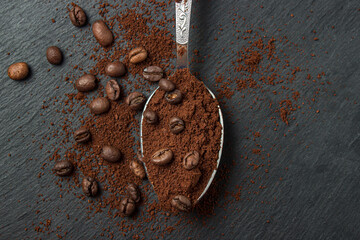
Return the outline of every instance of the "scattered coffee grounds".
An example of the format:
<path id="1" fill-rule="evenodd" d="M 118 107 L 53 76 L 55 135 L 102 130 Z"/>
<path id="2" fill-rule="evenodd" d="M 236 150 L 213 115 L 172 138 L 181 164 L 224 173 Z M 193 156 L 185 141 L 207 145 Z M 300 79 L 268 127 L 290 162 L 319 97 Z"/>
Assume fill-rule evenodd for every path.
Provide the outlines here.
<path id="1" fill-rule="evenodd" d="M 163 209 L 170 210 L 177 210 L 171 207 L 171 202 L 173 198 L 179 195 L 185 196 L 190 199 L 192 204 L 195 204 L 206 186 L 213 172 L 217 167 L 218 153 L 219 153 L 222 128 L 219 117 L 218 102 L 209 93 L 204 84 L 193 76 L 188 69 L 178 70 L 168 79 L 174 82 L 183 95 L 183 99 L 181 103 L 174 105 L 165 100 L 166 91 L 158 90 L 154 95 L 146 108 L 158 113 L 158 124 L 148 124 L 145 120 L 143 123 L 143 160 L 147 167 L 149 179 L 153 185 L 158 196 L 159 202 Z M 171 162 L 167 162 L 163 165 L 155 164 L 152 160 L 154 153 L 162 149 L 170 149 L 173 154 Z M 198 166 L 192 169 L 186 169 L 183 164 L 184 159 L 188 153 L 194 151 L 198 151 L 200 158 Z M 170 120 L 176 116 L 183 120 L 185 127 L 182 131 L 175 134 L 171 131 Z M 185 159 L 190 160 L 191 156 Z"/>
<path id="2" fill-rule="evenodd" d="M 241 133 L 241 146 L 231 146 L 227 149 L 241 148 L 242 154 L 234 159 L 223 160 L 213 183 L 206 195 L 195 207 L 199 215 L 177 215 L 179 221 L 175 223 L 168 212 L 161 211 L 164 207 L 173 210 L 171 202 L 183 204 L 187 201 L 177 195 L 166 204 L 152 199 L 153 189 L 149 182 L 135 175 L 130 167 L 136 158 L 135 150 L 138 144 L 132 132 L 138 131 L 138 121 L 135 117 L 136 113 L 124 103 L 124 98 L 131 92 L 136 90 L 148 96 L 149 84 L 141 75 L 145 67 L 157 65 L 164 70 L 164 77 L 159 83 L 170 92 L 177 88 L 181 90 L 183 86 L 177 85 L 179 80 L 173 79 L 176 85 L 162 80 L 174 70 L 171 62 L 174 57 L 175 46 L 172 33 L 174 19 L 166 17 L 164 13 L 173 7 L 173 1 L 139 1 L 112 5 L 107 1 L 100 0 L 97 4 L 99 16 L 90 19 L 102 19 L 114 35 L 114 41 L 109 48 L 103 48 L 94 40 L 90 47 L 86 38 L 80 38 L 77 46 L 66 50 L 70 54 L 80 54 L 79 49 L 86 49 L 91 51 L 82 53 L 94 61 L 93 66 L 83 66 L 78 62 L 73 62 L 73 68 L 65 79 L 65 85 L 73 85 L 78 78 L 86 72 L 96 76 L 97 90 L 89 93 L 77 93 L 77 89 L 62 96 L 56 96 L 44 102 L 42 115 L 57 114 L 59 122 L 49 123 L 44 116 L 44 124 L 49 124 L 52 132 L 43 137 L 39 147 L 45 152 L 54 149 L 49 161 L 42 166 L 39 178 L 45 174 L 51 174 L 56 161 L 68 160 L 74 167 L 71 177 L 56 177 L 61 195 L 72 193 L 84 202 L 89 214 L 107 211 L 110 217 L 105 219 L 103 223 L 114 222 L 119 229 L 105 228 L 98 234 L 99 238 L 121 236 L 125 238 L 148 239 L 150 233 L 153 238 L 166 238 L 169 233 L 183 230 L 194 222 L 201 224 L 207 230 L 213 230 L 206 226 L 207 216 L 215 214 L 214 209 L 220 209 L 226 213 L 228 206 L 233 207 L 235 201 L 256 201 L 260 218 L 267 222 L 269 215 L 260 213 L 265 207 L 276 201 L 275 194 L 273 199 L 261 199 L 261 191 L 267 188 L 267 179 L 277 177 L 272 172 L 272 152 L 282 150 L 276 143 L 280 137 L 277 131 L 273 138 L 269 139 L 262 133 L 272 128 L 275 132 L 281 123 L 291 135 L 289 126 L 295 128 L 299 125 L 294 116 L 301 113 L 318 112 L 314 107 L 322 86 L 326 86 L 325 75 L 320 69 L 318 76 L 311 76 L 305 67 L 300 67 L 292 60 L 305 55 L 298 46 L 292 43 L 284 36 L 265 31 L 258 22 L 251 25 L 251 19 L 246 19 L 238 15 L 239 9 L 233 11 L 233 37 L 231 43 L 223 49 L 224 55 L 214 56 L 207 55 L 206 51 L 193 50 L 194 62 L 203 62 L 208 58 L 219 61 L 215 89 L 225 115 L 229 121 L 235 123 L 240 122 L 246 131 Z M 104 86 L 110 78 L 106 76 L 106 64 L 121 60 L 126 66 L 129 72 L 119 79 L 121 93 L 119 101 L 110 101 L 110 110 L 102 115 L 86 117 L 80 114 L 80 110 L 88 110 L 87 105 L 96 97 L 103 97 Z M 120 209 L 121 201 L 126 198 L 125 188 L 132 183 L 138 184 L 141 192 L 140 210 L 130 219 L 119 217 L 124 209 Z M 196 192 L 190 192 L 192 183 L 199 177 L 199 184 L 204 181 L 203 152 L 199 149 L 200 156 L 199 167 L 192 168 L 193 174 L 183 181 L 183 190 L 193 203 Z M 268 116 L 275 126 L 264 123 L 264 129 L 253 129 L 252 121 L 246 122 L 241 119 L 233 119 L 233 113 L 243 111 L 249 116 L 256 116 L 256 112 L 270 112 Z M 32 224 L 33 229 L 40 233 L 56 232 L 65 238 L 68 229 L 51 225 L 52 219 L 43 219 Z M 99 156 L 104 145 L 116 146 L 122 152 L 123 157 L 118 163 L 108 163 Z M 94 178 L 98 182 L 100 190 L 96 198 L 87 198 L 81 190 L 81 182 L 86 177 Z M 129 58 L 130 50 L 140 46 L 144 47 L 148 54 L 146 60 L 137 64 L 131 64 Z M 90 131 L 92 139 L 84 143 L 77 143 L 73 137 L 79 123 Z M 187 100 L 187 93 L 184 91 L 184 102 L 172 106 L 161 98 L 157 99 L 168 108 L 175 109 L 180 108 Z M 234 188 L 227 184 L 231 174 L 238 174 L 242 176 Z M 160 128 L 164 123 L 164 129 L 168 130 L 160 112 L 157 124 L 145 126 Z M 178 156 L 177 149 L 173 149 L 175 157 L 172 162 L 182 166 L 183 158 Z M 300 79 L 304 84 L 304 89 L 294 89 L 291 83 Z M 185 131 L 171 137 L 179 137 L 188 131 L 187 118 L 178 114 L 185 122 Z M 226 68 L 222 61 L 225 55 L 233 64 Z M 82 33 L 92 37 L 91 28 L 84 27 Z M 239 101 L 239 105 L 230 107 L 231 103 L 250 97 L 252 101 Z M 240 217 L 247 209 L 232 208 Z M 57 145 L 46 145 L 51 137 L 57 139 Z M 239 172 L 234 173 L 233 166 L 243 166 Z M 39 202 L 44 202 L 47 198 L 39 193 Z M 37 214 L 42 210 L 42 206 L 37 202 L 36 209 Z M 77 218 L 66 213 L 70 222 Z M 224 28 L 219 25 L 219 39 Z M 309 60 L 312 69 L 317 63 Z M 186 155 L 193 150 L 189 149 L 182 154 Z M 264 94 L 272 98 L 264 100 Z M 313 94 L 313 99 L 304 97 Z M 157 94 L 165 95 L 160 89 Z M 74 33 L 81 29 L 75 28 Z M 277 184 L 281 184 L 282 177 Z"/>

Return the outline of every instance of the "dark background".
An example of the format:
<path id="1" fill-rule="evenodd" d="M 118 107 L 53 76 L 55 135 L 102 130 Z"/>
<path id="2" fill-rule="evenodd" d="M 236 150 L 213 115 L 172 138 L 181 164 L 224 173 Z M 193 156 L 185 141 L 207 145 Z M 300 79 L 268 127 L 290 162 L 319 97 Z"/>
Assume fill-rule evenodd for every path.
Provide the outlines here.
<path id="1" fill-rule="evenodd" d="M 240 98 L 237 93 L 231 100 L 225 100 L 225 148 L 220 168 L 229 169 L 228 178 L 219 192 L 219 206 L 215 208 L 215 215 L 210 217 L 197 216 L 192 224 L 183 224 L 164 238 L 171 239 L 185 239 L 189 237 L 196 239 L 359 239 L 360 235 L 360 168 L 360 111 L 359 107 L 360 83 L 359 52 L 360 6 L 359 1 L 329 0 L 301 0 L 297 1 L 281 0 L 252 1 L 244 0 L 209 1 L 199 0 L 194 7 L 191 23 L 198 27 L 191 32 L 191 48 L 196 47 L 203 55 L 212 54 L 202 63 L 191 63 L 191 70 L 199 73 L 211 89 L 216 90 L 214 78 L 216 69 L 226 69 L 234 57 L 223 55 L 221 48 L 239 48 L 246 42 L 239 40 L 233 45 L 232 13 L 236 13 L 247 18 L 247 24 L 265 28 L 270 36 L 285 35 L 307 53 L 314 52 L 318 57 L 310 61 L 310 55 L 289 54 L 297 64 L 307 67 L 309 72 L 314 76 L 323 70 L 331 83 L 329 89 L 336 92 L 336 96 L 322 92 L 313 107 L 321 110 L 319 114 L 314 114 L 314 110 L 305 110 L 303 114 L 295 113 L 299 126 L 280 124 L 277 131 L 260 129 L 271 120 L 261 111 L 251 113 L 239 107 L 238 103 L 252 102 L 251 98 Z M 72 86 L 62 81 L 73 65 L 78 64 L 84 67 L 94 64 L 78 53 L 89 51 L 96 44 L 87 27 L 81 32 L 70 23 L 66 8 L 68 1 L 40 0 L 27 1 L 19 0 L 2 1 L 0 9 L 0 60 L 1 64 L 0 113 L 0 140 L 1 144 L 0 177 L 0 239 L 16 239 L 29 238 L 56 239 L 55 233 L 38 234 L 33 228 L 51 217 L 51 229 L 56 231 L 56 226 L 61 226 L 60 233 L 69 232 L 65 239 L 77 239 L 106 238 L 99 236 L 104 226 L 117 229 L 104 212 L 89 219 L 84 211 L 88 203 L 79 200 L 72 194 L 63 194 L 63 198 L 58 198 L 59 188 L 54 183 L 56 178 L 48 167 L 41 178 L 36 177 L 42 165 L 47 160 L 56 143 L 54 138 L 40 150 L 39 141 L 49 130 L 50 121 L 59 124 L 59 119 L 50 111 L 41 111 L 42 101 L 72 91 Z M 243 146 L 249 144 L 245 138 L 248 133 L 245 128 L 252 119 L 251 128 L 261 130 L 265 149 L 274 141 L 277 145 L 272 151 L 270 173 L 248 170 L 246 161 L 239 157 L 251 150 Z M 258 194 L 243 193 L 239 202 L 224 194 L 228 191 L 234 191 L 247 175 L 257 178 L 261 177 L 267 187 Z M 33 72 L 28 80 L 21 82 L 11 81 L 7 75 L 7 66 L 18 61 L 26 61 Z M 57 45 L 64 51 L 65 61 L 60 67 L 50 66 L 45 57 L 46 46 Z M 98 17 L 95 1 L 80 1 L 79 5 L 84 8 L 92 24 Z M 175 216 L 166 221 L 162 218 L 147 224 L 155 226 L 173 225 L 179 218 Z M 138 227 L 127 233 L 127 238 L 140 233 L 142 227 Z M 156 231 L 145 233 L 146 239 L 152 239 L 159 235 Z M 77 47 L 77 38 L 82 38 L 90 44 Z M 303 88 L 300 80 L 293 85 L 299 89 Z M 319 41 L 312 41 L 314 28 Z M 224 29 L 219 37 L 218 32 L 220 24 Z M 293 134 L 282 137 L 289 129 Z M 66 220 L 66 213 L 70 213 L 70 219 Z M 173 9 L 169 9 L 168 15 L 173 14 Z M 300 40 L 303 35 L 307 40 Z M 233 115 L 228 110 L 233 108 Z M 201 223 L 206 220 L 206 227 Z"/>

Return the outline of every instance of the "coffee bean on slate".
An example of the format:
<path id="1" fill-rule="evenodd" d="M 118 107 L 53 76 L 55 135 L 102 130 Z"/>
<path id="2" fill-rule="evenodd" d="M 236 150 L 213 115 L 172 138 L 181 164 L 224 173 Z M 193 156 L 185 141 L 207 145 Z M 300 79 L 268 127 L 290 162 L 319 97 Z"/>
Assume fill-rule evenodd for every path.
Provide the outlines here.
<path id="1" fill-rule="evenodd" d="M 184 121 L 178 117 L 172 117 L 169 122 L 170 131 L 175 134 L 178 134 L 184 130 L 185 126 Z"/>
<path id="2" fill-rule="evenodd" d="M 109 80 L 106 85 L 105 90 L 108 98 L 113 101 L 118 100 L 120 97 L 121 90 L 119 85 L 116 80 Z"/>
<path id="3" fill-rule="evenodd" d="M 138 47 L 130 51 L 129 55 L 130 63 L 135 64 L 142 62 L 147 59 L 148 54 L 145 48 L 143 47 Z"/>
<path id="4" fill-rule="evenodd" d="M 97 195 L 98 191 L 98 184 L 94 178 L 90 177 L 84 177 L 82 181 L 82 189 L 85 195 L 89 197 L 93 197 Z"/>
<path id="5" fill-rule="evenodd" d="M 176 88 L 175 84 L 170 80 L 163 78 L 161 80 L 160 78 L 159 84 L 159 88 L 167 92 L 171 92 L 172 91 Z"/>
<path id="6" fill-rule="evenodd" d="M 105 160 L 109 162 L 114 163 L 120 161 L 122 157 L 122 153 L 121 152 L 118 148 L 111 146 L 107 146 L 109 145 L 102 147 L 101 157 Z"/>
<path id="7" fill-rule="evenodd" d="M 70 161 L 64 160 L 63 160 L 55 163 L 55 165 L 53 169 L 55 173 L 59 176 L 67 176 L 71 174 L 73 170 L 73 165 Z"/>
<path id="8" fill-rule="evenodd" d="M 139 162 L 135 161 L 131 161 L 130 164 L 130 168 L 136 176 L 142 179 L 144 179 L 146 175 L 146 174 L 143 164 L 142 164 Z"/>
<path id="9" fill-rule="evenodd" d="M 192 151 L 188 153 L 187 153 L 183 159 L 183 165 L 185 169 L 190 170 L 198 166 L 200 159 L 200 154 L 196 151 Z"/>
<path id="10" fill-rule="evenodd" d="M 120 203 L 120 212 L 125 216 L 129 216 L 133 214 L 136 208 L 135 201 L 130 198 L 126 197 L 127 198 L 123 198 Z"/>
<path id="11" fill-rule="evenodd" d="M 138 203 L 140 201 L 141 197 L 140 190 L 139 192 L 138 186 L 133 183 L 130 183 L 126 188 L 129 198 L 133 200 L 134 202 Z"/>
<path id="12" fill-rule="evenodd" d="M 91 102 L 89 106 L 92 113 L 97 115 L 105 113 L 109 111 L 110 107 L 110 103 L 107 98 L 103 97 L 100 97 L 96 98 Z"/>
<path id="13" fill-rule="evenodd" d="M 143 77 L 147 80 L 152 82 L 156 82 L 160 80 L 161 79 L 163 75 L 163 71 L 160 67 L 156 66 L 148 66 L 150 67 L 146 67 L 143 71 Z"/>
<path id="14" fill-rule="evenodd" d="M 170 163 L 173 159 L 173 153 L 171 149 L 169 149 L 165 148 L 157 151 L 152 155 L 151 160 L 154 164 L 159 165 L 164 165 Z"/>
<path id="15" fill-rule="evenodd" d="M 112 33 L 104 21 L 100 20 L 98 20 L 93 23 L 92 28 L 93 34 L 96 39 L 101 46 L 106 47 L 110 46 L 113 42 L 114 38 Z"/>
<path id="16" fill-rule="evenodd" d="M 180 90 L 177 89 L 170 92 L 167 92 L 165 95 L 165 99 L 171 104 L 175 105 L 180 103 L 181 102 L 183 98 L 182 94 Z"/>
<path id="17" fill-rule="evenodd" d="M 9 66 L 8 70 L 7 72 L 9 77 L 13 80 L 22 80 L 26 78 L 29 74 L 29 70 L 30 71 L 28 66 L 27 63 L 23 62 L 18 62 Z"/>
<path id="18" fill-rule="evenodd" d="M 133 92 L 128 95 L 126 99 L 126 104 L 127 104 L 134 110 L 141 110 L 143 107 L 146 101 L 146 97 L 141 93 L 137 92 Z"/>
<path id="19" fill-rule="evenodd" d="M 84 143 L 89 141 L 91 137 L 91 133 L 90 132 L 87 128 L 83 127 L 80 128 L 74 132 L 74 138 L 76 142 L 80 143 Z"/>
<path id="20" fill-rule="evenodd" d="M 173 198 L 171 202 L 171 205 L 181 211 L 189 211 L 191 208 L 191 201 L 187 197 L 180 195 L 178 195 Z"/>
<path id="21" fill-rule="evenodd" d="M 75 85 L 76 89 L 81 92 L 86 92 L 91 91 L 95 89 L 97 85 L 97 82 L 95 76 L 90 74 L 84 74 L 84 75 L 80 77 L 80 78 L 76 80 Z"/>
<path id="22" fill-rule="evenodd" d="M 126 72 L 126 68 L 124 64 L 121 62 L 119 61 L 115 61 L 117 62 L 111 62 L 106 65 L 105 70 L 106 74 L 111 77 L 119 77 L 123 76 Z"/>
<path id="23" fill-rule="evenodd" d="M 147 109 L 146 111 L 145 109 L 144 115 L 143 113 L 145 119 L 147 123 L 152 124 L 156 124 L 158 121 L 158 117 L 157 113 L 149 109 Z"/>
<path id="24" fill-rule="evenodd" d="M 52 46 L 48 48 L 47 47 L 46 55 L 48 62 L 54 65 L 58 65 L 61 64 L 63 58 L 61 50 L 57 47 L 56 46 Z"/>
<path id="25" fill-rule="evenodd" d="M 70 10 L 69 15 L 71 21 L 74 26 L 79 27 L 83 26 L 85 25 L 87 21 L 87 17 L 85 13 L 82 8 L 77 5 L 74 5 L 72 9 Z"/>

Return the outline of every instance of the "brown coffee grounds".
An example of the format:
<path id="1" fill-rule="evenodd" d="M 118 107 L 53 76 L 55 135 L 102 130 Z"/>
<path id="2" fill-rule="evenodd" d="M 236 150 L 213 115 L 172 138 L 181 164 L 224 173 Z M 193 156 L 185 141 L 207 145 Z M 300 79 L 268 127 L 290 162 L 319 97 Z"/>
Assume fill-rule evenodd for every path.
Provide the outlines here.
<path id="1" fill-rule="evenodd" d="M 203 191 L 213 172 L 217 167 L 218 154 L 219 152 L 222 127 L 219 121 L 218 102 L 209 93 L 204 84 L 193 76 L 187 68 L 183 70 L 177 70 L 169 79 L 173 81 L 184 96 L 182 103 L 175 105 L 170 104 L 164 99 L 165 93 L 163 90 L 157 90 L 149 103 L 147 108 L 156 112 L 159 116 L 159 124 L 155 125 L 150 125 L 143 121 L 143 147 L 144 161 L 148 169 L 149 179 L 153 185 L 158 197 L 161 207 L 167 210 L 171 209 L 170 200 L 177 195 L 183 195 L 189 197 L 194 204 Z M 172 163 L 164 166 L 160 166 L 154 165 L 151 161 L 151 157 L 155 151 L 168 147 L 174 152 L 174 159 Z M 182 164 L 184 155 L 193 150 L 198 151 L 201 157 L 199 167 L 190 171 L 184 169 Z M 171 133 L 169 127 L 169 119 L 175 116 L 180 117 L 185 123 L 185 127 L 184 131 L 176 135 Z M 199 182 L 189 191 L 189 187 L 196 178 L 201 174 Z"/>
<path id="2" fill-rule="evenodd" d="M 241 155 L 223 162 L 208 193 L 196 207 L 199 217 L 179 216 L 178 224 L 170 224 L 168 212 L 162 212 L 158 202 L 147 197 L 153 193 L 153 187 L 145 181 L 141 188 L 144 205 L 134 219 L 106 218 L 105 222 L 114 222 L 118 229 L 102 228 L 103 232 L 100 236 L 120 236 L 131 238 L 130 233 L 146 240 L 146 232 L 156 232 L 155 238 L 165 238 L 168 233 L 165 228 L 180 230 L 194 222 L 201 222 L 206 230 L 213 230 L 206 226 L 206 218 L 200 217 L 213 215 L 216 208 L 226 212 L 229 207 L 241 215 L 247 210 L 240 207 L 233 209 L 239 201 L 253 201 L 260 210 L 276 201 L 276 196 L 272 199 L 261 199 L 261 192 L 270 182 L 266 179 L 276 177 L 281 181 L 283 177 L 274 176 L 272 166 L 272 152 L 282 150 L 276 143 L 280 137 L 277 131 L 272 138 L 264 138 L 270 127 L 276 131 L 279 125 L 295 127 L 302 123 L 297 121 L 294 116 L 317 110 L 313 109 L 323 86 L 329 83 L 322 72 L 313 76 L 307 73 L 306 67 L 298 66 L 293 60 L 306 54 L 296 45 L 288 41 L 285 36 L 280 37 L 259 27 L 259 23 L 247 24 L 250 20 L 243 18 L 234 10 L 233 24 L 234 36 L 228 49 L 223 49 L 223 54 L 235 64 L 225 69 L 220 61 L 216 79 L 216 91 L 229 122 L 240 122 L 243 127 L 240 146 L 233 146 L 228 148 L 241 148 Z M 113 5 L 101 0 L 97 5 L 100 15 L 111 28 L 116 38 L 114 45 L 109 49 L 103 49 L 97 45 L 92 46 L 92 52 L 84 53 L 76 50 L 68 55 L 83 54 L 93 60 L 95 66 L 83 66 L 79 63 L 74 63 L 74 70 L 66 77 L 65 82 L 71 84 L 86 70 L 90 68 L 100 81 L 98 95 L 103 95 L 102 85 L 106 83 L 103 70 L 106 63 L 111 60 L 127 61 L 127 52 L 147 38 L 147 48 L 151 58 L 142 66 L 130 66 L 128 75 L 119 81 L 123 88 L 132 89 L 149 90 L 149 84 L 136 74 L 141 73 L 143 66 L 154 65 L 162 66 L 169 76 L 173 66 L 167 65 L 174 57 L 174 44 L 173 37 L 167 29 L 173 29 L 173 19 L 169 19 L 163 14 L 166 8 L 173 7 L 173 2 L 143 1 L 152 4 L 144 5 L 139 1 L 129 4 L 121 2 L 121 12 L 119 8 L 120 4 Z M 90 147 L 73 145 L 72 133 L 79 122 L 79 109 L 84 109 L 94 95 L 70 93 L 64 101 L 58 96 L 43 104 L 44 113 L 49 110 L 58 114 L 60 121 L 53 123 L 44 122 L 53 131 L 40 142 L 36 142 L 43 151 L 54 149 L 53 157 L 40 168 L 45 171 L 39 173 L 39 177 L 44 174 L 50 174 L 55 159 L 78 157 L 77 152 Z M 93 155 L 96 163 L 102 162 L 93 151 L 80 160 L 72 159 L 79 169 L 70 180 L 62 179 L 58 180 L 61 198 L 64 194 L 74 193 L 78 198 L 83 199 L 90 215 L 106 209 L 112 217 L 118 209 L 110 207 L 121 199 L 122 189 L 117 193 L 113 190 L 112 197 L 107 197 L 108 189 L 115 189 L 117 183 L 107 184 L 107 179 L 100 183 L 102 191 L 100 200 L 84 198 L 78 184 L 83 174 L 93 174 L 101 181 L 108 177 L 101 168 L 108 169 L 107 163 L 90 169 L 84 165 L 93 163 L 88 159 Z M 274 126 L 264 123 L 264 128 L 254 129 L 253 121 L 243 121 L 243 119 L 233 119 L 233 114 L 241 110 L 249 116 L 257 111 L 269 112 L 269 118 Z M 208 56 L 194 49 L 194 62 L 204 62 L 208 57 L 216 58 L 219 56 Z M 240 174 L 240 179 L 234 188 L 228 186 L 230 174 Z M 79 49 L 89 49 L 89 41 L 79 38 Z M 290 83 L 301 80 L 305 87 L 301 89 L 295 89 Z M 82 124 L 87 125 L 103 119 L 91 120 L 81 116 Z M 58 141 L 57 146 L 49 146 L 46 141 L 55 137 Z M 235 98 L 240 100 L 238 106 L 231 108 L 229 102 Z M 46 230 L 41 225 L 48 219 L 44 219 L 41 223 L 31 224 L 34 228 Z M 98 129 L 92 125 L 91 132 L 107 128 L 100 124 Z M 238 172 L 234 173 L 233 166 L 245 166 Z M 118 10 L 116 15 L 108 14 L 111 8 Z M 304 95 L 313 91 L 313 98 L 307 99 Z M 111 139 L 112 133 L 103 133 L 106 139 Z M 149 34 L 144 22 L 154 30 Z M 84 29 L 82 33 L 91 36 L 91 31 Z M 264 99 L 264 94 L 271 97 L 270 93 L 275 97 L 270 99 Z M 251 98 L 251 101 L 241 102 L 241 98 Z M 312 70 L 317 62 L 310 61 Z M 102 202 L 107 202 L 107 208 L 101 207 Z M 126 176 L 123 180 L 128 181 L 132 176 Z M 285 100 L 291 100 L 290 106 L 287 102 L 280 103 Z M 109 114 L 115 116 L 113 107 Z M 63 151 L 67 151 L 70 156 L 64 156 Z M 76 216 L 68 221 L 77 221 Z M 286 134 L 293 134 L 286 128 Z M 219 26 L 219 36 L 223 29 Z M 228 73 L 236 73 L 235 78 Z M 38 202 L 44 202 L 42 196 Z M 161 35 L 156 33 L 163 29 Z M 132 38 L 139 39 L 134 43 Z M 149 40 L 154 38 L 155 44 Z M 161 59 L 165 55 L 169 59 Z M 311 53 L 313 58 L 318 55 Z M 129 7 L 132 10 L 122 10 Z M 131 147 L 137 144 L 133 141 Z M 284 172 L 289 170 L 284 166 Z M 128 152 L 128 156 L 135 154 Z M 51 109 L 52 103 L 55 110 Z M 264 178 L 262 172 L 266 173 Z"/>

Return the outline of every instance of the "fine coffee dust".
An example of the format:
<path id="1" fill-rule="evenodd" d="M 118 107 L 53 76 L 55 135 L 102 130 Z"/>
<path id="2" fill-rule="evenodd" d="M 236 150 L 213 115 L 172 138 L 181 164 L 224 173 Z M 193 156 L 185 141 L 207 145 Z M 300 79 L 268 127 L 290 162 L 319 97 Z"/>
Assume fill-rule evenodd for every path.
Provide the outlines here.
<path id="1" fill-rule="evenodd" d="M 183 195 L 188 197 L 191 201 L 194 204 L 204 190 L 214 170 L 216 170 L 219 151 L 222 128 L 220 121 L 218 103 L 216 99 L 213 99 L 203 83 L 195 78 L 187 69 L 182 70 L 176 70 L 174 74 L 169 77 L 169 80 L 173 81 L 178 89 L 184 95 L 182 103 L 173 105 L 165 100 L 166 91 L 160 90 L 156 91 L 148 105 L 147 108 L 156 112 L 159 117 L 159 124 L 149 124 L 143 121 L 143 147 L 144 161 L 148 170 L 149 178 L 153 185 L 158 197 L 160 205 L 167 210 L 173 209 L 170 204 L 171 199 L 177 195 Z M 170 148 L 174 156 L 173 161 L 163 166 L 154 165 L 151 161 L 151 156 L 157 151 L 166 148 Z M 197 168 L 190 170 L 186 170 L 183 165 L 183 159 L 189 151 L 196 151 L 200 153 L 200 162 Z M 176 135 L 170 132 L 169 122 L 172 117 L 178 117 L 183 120 L 185 124 L 185 129 Z M 199 182 L 196 181 L 201 173 Z"/>

